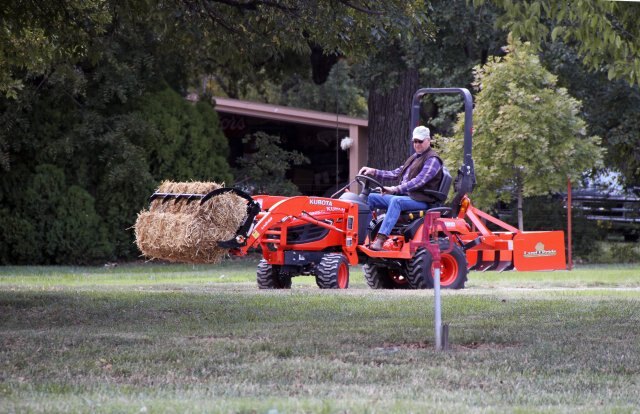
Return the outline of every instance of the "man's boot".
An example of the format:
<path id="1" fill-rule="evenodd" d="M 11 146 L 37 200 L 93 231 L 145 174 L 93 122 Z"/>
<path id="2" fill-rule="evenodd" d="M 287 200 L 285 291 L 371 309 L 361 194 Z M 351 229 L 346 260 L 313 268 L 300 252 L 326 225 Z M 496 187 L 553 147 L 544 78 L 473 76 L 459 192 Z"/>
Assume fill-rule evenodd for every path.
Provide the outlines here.
<path id="1" fill-rule="evenodd" d="M 377 251 L 383 250 L 383 245 L 386 240 L 387 240 L 388 236 L 381 234 L 377 234 L 376 238 L 369 248 L 372 250 Z"/>

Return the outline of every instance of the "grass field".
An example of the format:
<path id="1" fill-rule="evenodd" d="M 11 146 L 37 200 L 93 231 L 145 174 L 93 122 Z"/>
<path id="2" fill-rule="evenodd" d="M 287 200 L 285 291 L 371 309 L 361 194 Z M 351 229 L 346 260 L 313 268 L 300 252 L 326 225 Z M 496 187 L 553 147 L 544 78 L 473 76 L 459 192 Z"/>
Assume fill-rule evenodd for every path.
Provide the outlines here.
<path id="1" fill-rule="evenodd" d="M 260 291 L 255 287 L 254 258 L 247 261 L 231 261 L 217 267 L 199 266 L 129 265 L 112 268 L 66 267 L 0 267 L 0 412 L 177 412 L 269 413 L 582 412 L 640 413 L 640 266 L 583 267 L 570 272 L 508 273 L 471 273 L 467 290 L 443 292 L 443 320 L 450 324 L 451 351 L 436 353 L 433 347 L 433 291 L 372 291 L 367 287 L 360 268 L 352 268 L 351 288 L 344 291 L 319 291 L 311 277 L 296 278 L 290 291 Z"/>

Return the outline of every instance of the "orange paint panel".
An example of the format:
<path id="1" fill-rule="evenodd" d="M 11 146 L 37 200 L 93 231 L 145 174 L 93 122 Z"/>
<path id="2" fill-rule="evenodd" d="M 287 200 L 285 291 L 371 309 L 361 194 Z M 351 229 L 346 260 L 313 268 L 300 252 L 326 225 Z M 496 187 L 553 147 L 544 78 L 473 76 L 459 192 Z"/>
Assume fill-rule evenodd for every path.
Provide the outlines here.
<path id="1" fill-rule="evenodd" d="M 482 250 L 482 258 L 483 262 L 492 262 L 496 259 L 495 258 L 496 251 L 492 250 Z"/>
<path id="2" fill-rule="evenodd" d="M 521 271 L 556 270 L 566 270 L 564 231 L 549 231 L 547 232 L 524 232 L 517 234 L 514 238 L 514 263 L 516 270 Z"/>
<path id="3" fill-rule="evenodd" d="M 476 264 L 477 260 L 478 253 L 477 250 L 467 250 L 466 253 L 467 262 L 467 266 L 470 267 L 474 266 Z"/>

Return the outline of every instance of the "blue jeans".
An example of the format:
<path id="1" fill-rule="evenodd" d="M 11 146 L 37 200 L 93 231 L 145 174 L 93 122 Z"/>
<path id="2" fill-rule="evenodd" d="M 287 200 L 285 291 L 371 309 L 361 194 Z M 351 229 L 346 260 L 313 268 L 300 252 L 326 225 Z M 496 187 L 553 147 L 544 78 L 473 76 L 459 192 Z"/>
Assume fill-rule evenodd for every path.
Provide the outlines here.
<path id="1" fill-rule="evenodd" d="M 414 200 L 408 196 L 399 196 L 387 194 L 383 195 L 375 193 L 371 193 L 368 197 L 368 205 L 373 209 L 377 208 L 386 209 L 387 211 L 378 234 L 382 234 L 388 236 L 399 218 L 401 211 L 408 210 L 425 210 L 429 208 L 427 203 Z"/>

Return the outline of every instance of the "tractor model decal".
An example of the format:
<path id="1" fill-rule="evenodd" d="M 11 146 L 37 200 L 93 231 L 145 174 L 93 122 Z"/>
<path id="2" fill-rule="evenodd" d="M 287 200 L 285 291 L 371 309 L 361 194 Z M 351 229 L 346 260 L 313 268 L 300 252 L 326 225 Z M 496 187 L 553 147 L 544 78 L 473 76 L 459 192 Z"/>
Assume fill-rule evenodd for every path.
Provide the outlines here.
<path id="1" fill-rule="evenodd" d="M 318 199 L 310 199 L 309 202 L 309 204 L 313 205 L 332 206 L 334 206 L 333 205 L 332 201 L 328 200 Z"/>

